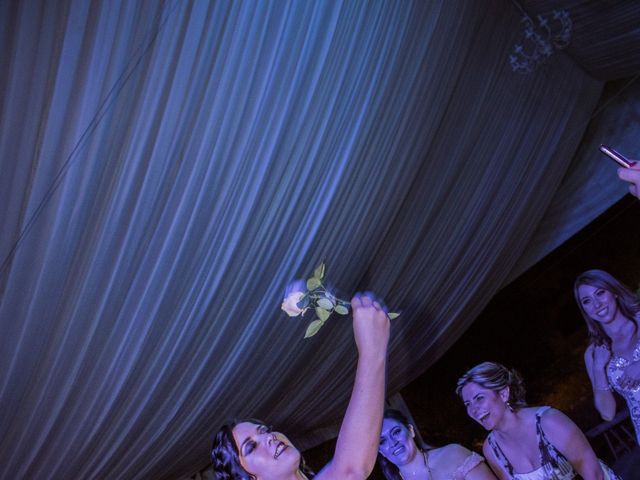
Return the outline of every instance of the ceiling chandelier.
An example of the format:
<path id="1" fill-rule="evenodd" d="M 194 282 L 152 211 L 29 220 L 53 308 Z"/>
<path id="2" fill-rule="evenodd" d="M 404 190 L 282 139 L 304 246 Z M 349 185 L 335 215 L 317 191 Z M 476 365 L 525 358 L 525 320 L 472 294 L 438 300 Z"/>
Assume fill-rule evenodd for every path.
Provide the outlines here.
<path id="1" fill-rule="evenodd" d="M 530 73 L 543 63 L 557 50 L 561 50 L 569 45 L 572 31 L 572 21 L 567 10 L 554 10 L 550 19 L 542 15 L 536 15 L 537 23 L 517 4 L 524 15 L 521 21 L 524 25 L 524 37 L 521 42 L 515 45 L 512 53 L 508 56 L 512 71 L 523 74 Z"/>

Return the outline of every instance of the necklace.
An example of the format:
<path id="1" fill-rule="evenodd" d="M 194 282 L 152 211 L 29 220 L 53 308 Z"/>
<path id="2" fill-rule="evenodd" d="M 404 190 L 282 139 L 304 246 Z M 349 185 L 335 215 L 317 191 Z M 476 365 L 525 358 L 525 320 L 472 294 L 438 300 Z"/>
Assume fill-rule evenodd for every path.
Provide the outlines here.
<path id="1" fill-rule="evenodd" d="M 427 469 L 427 480 L 432 480 L 432 475 L 428 460 L 428 451 L 423 451 L 424 462 Z"/>
<path id="2" fill-rule="evenodd" d="M 427 475 L 426 480 L 432 480 L 432 473 L 429 465 L 428 458 L 428 451 L 426 451 L 420 450 L 420 451 L 422 455 L 424 464 L 427 471 Z M 412 478 L 416 476 L 416 472 L 412 472 L 411 477 Z M 399 472 L 402 479 L 404 480 L 406 478 L 401 474 L 403 473 Z"/>

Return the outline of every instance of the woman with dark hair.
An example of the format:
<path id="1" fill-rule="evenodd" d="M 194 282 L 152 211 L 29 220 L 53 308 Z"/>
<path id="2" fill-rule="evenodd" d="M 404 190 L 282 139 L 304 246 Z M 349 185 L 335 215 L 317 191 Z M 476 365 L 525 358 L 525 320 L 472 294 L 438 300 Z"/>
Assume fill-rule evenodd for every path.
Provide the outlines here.
<path id="1" fill-rule="evenodd" d="M 458 381 L 456 392 L 463 400 L 469 416 L 490 432 L 483 445 L 484 456 L 498 478 L 504 480 L 568 480 L 580 477 L 586 480 L 619 479 L 610 469 L 599 461 L 581 430 L 569 418 L 559 411 L 549 407 L 528 407 L 525 401 L 525 391 L 523 382 L 518 372 L 495 362 L 483 362 L 465 373 Z"/>
<path id="2" fill-rule="evenodd" d="M 470 451 L 460 445 L 450 444 L 440 448 L 434 448 L 416 442 L 414 427 L 400 411 L 392 409 L 387 409 L 384 414 L 379 449 L 378 461 L 387 480 L 400 480 L 414 478 L 424 480 L 495 480 L 495 476 L 491 472 L 480 455 Z"/>
<path id="3" fill-rule="evenodd" d="M 357 295 L 351 301 L 353 316 L 353 330 L 358 353 L 355 381 L 350 400 L 338 435 L 334 457 L 315 477 L 316 480 L 365 480 L 373 469 L 377 453 L 384 401 L 386 352 L 389 336 L 389 319 L 385 310 L 371 294 Z M 212 449 L 213 469 L 219 480 L 301 480 L 314 478 L 313 474 L 305 465 L 300 453 L 282 433 L 272 431 L 262 422 L 255 420 L 245 420 L 224 425 L 215 436 Z"/>
<path id="4" fill-rule="evenodd" d="M 306 464 L 303 458 L 284 434 L 274 432 L 260 420 L 248 418 L 231 422 L 222 426 L 214 438 L 212 452 L 213 465 L 218 479 L 241 479 L 246 480 L 258 478 L 244 470 L 244 462 L 240 461 L 241 456 L 250 456 L 258 445 L 254 440 L 242 445 L 237 445 L 235 437 L 242 438 L 243 434 L 248 434 L 249 439 L 253 433 L 271 438 L 267 440 L 272 448 L 274 460 L 279 460 L 280 464 L 291 469 L 292 463 L 302 476 L 293 477 L 302 479 L 306 478 L 310 479 L 314 476 L 313 472 Z M 294 458 L 288 462 L 281 461 L 279 456 L 287 451 L 293 454 Z M 258 456 L 254 455 L 253 460 Z M 282 460 L 287 459 L 283 456 Z"/>
<path id="5" fill-rule="evenodd" d="M 635 429 L 637 441 L 640 445 L 640 297 L 607 272 L 600 270 L 590 270 L 578 276 L 574 285 L 574 296 L 588 327 L 590 342 L 584 356 L 587 372 L 592 384 L 596 408 L 605 420 L 612 420 L 616 411 L 616 401 L 611 390 L 617 391 L 626 400 Z"/>

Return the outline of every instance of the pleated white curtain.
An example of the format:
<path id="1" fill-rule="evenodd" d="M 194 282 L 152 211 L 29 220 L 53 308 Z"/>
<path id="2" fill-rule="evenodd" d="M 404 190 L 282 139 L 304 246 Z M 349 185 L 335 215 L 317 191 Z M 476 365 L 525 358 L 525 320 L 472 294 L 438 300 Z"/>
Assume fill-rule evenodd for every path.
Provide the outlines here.
<path id="1" fill-rule="evenodd" d="M 527 77 L 512 73 L 505 58 L 521 34 L 518 15 L 507 2 L 393 1 L 151 1 L 0 1 L 0 261 L 0 478 L 176 478 L 207 466 L 211 434 L 226 417 L 250 415 L 268 419 L 308 447 L 318 438 L 314 434 L 340 419 L 350 390 L 355 358 L 348 321 L 334 319 L 313 340 L 301 340 L 307 323 L 287 318 L 278 310 L 284 288 L 291 279 L 308 274 L 320 260 L 326 260 L 328 279 L 346 295 L 363 288 L 373 289 L 404 314 L 394 323 L 388 389 L 398 389 L 433 362 L 460 335 L 507 278 L 533 236 L 567 170 L 603 88 L 565 56 L 556 54 L 545 68 Z M 618 184 L 606 196 L 609 204 L 625 191 Z M 585 211 L 576 229 L 595 216 Z"/>

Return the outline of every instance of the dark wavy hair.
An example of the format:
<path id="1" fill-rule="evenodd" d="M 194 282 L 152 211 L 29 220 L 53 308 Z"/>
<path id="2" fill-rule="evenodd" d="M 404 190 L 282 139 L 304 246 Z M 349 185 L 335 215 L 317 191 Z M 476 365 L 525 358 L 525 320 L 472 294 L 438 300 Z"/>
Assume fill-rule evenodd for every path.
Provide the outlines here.
<path id="1" fill-rule="evenodd" d="M 239 455 L 238 447 L 233 436 L 233 428 L 237 425 L 244 422 L 249 422 L 264 426 L 266 423 L 256 419 L 248 418 L 246 419 L 237 419 L 222 426 L 214 437 L 211 452 L 212 466 L 218 480 L 255 480 L 255 476 L 247 472 L 241 465 Z M 309 478 L 314 478 L 314 472 L 308 468 L 301 454 L 299 469 Z"/>
<path id="2" fill-rule="evenodd" d="M 464 386 L 469 383 L 475 383 L 485 388 L 498 392 L 504 388 L 509 386 L 509 394 L 508 405 L 513 409 L 517 409 L 528 406 L 525 400 L 526 391 L 523 380 L 519 372 L 514 369 L 510 369 L 499 363 L 495 362 L 483 362 L 469 370 L 461 376 L 457 383 L 456 394 L 461 398 L 461 393 Z"/>
<path id="3" fill-rule="evenodd" d="M 634 322 L 637 331 L 638 327 L 637 317 L 640 313 L 640 297 L 628 287 L 622 283 L 606 271 L 594 269 L 584 272 L 577 277 L 574 286 L 574 296 L 580 310 L 587 325 L 591 344 L 597 345 L 606 345 L 610 350 L 611 346 L 611 340 L 599 323 L 591 318 L 584 310 L 579 294 L 579 287 L 583 285 L 587 285 L 604 289 L 614 294 L 619 309 L 622 314 Z"/>
<path id="4" fill-rule="evenodd" d="M 380 467 L 384 475 L 387 480 L 403 480 L 398 467 L 390 460 L 389 460 L 380 453 L 379 452 L 377 459 Z M 407 428 L 411 427 L 415 429 L 415 427 L 402 412 L 394 409 L 386 409 L 383 416 L 383 419 L 391 419 L 403 425 Z M 422 450 L 427 450 L 431 448 L 430 446 L 418 443 L 418 441 L 414 438 L 419 449 Z"/>

